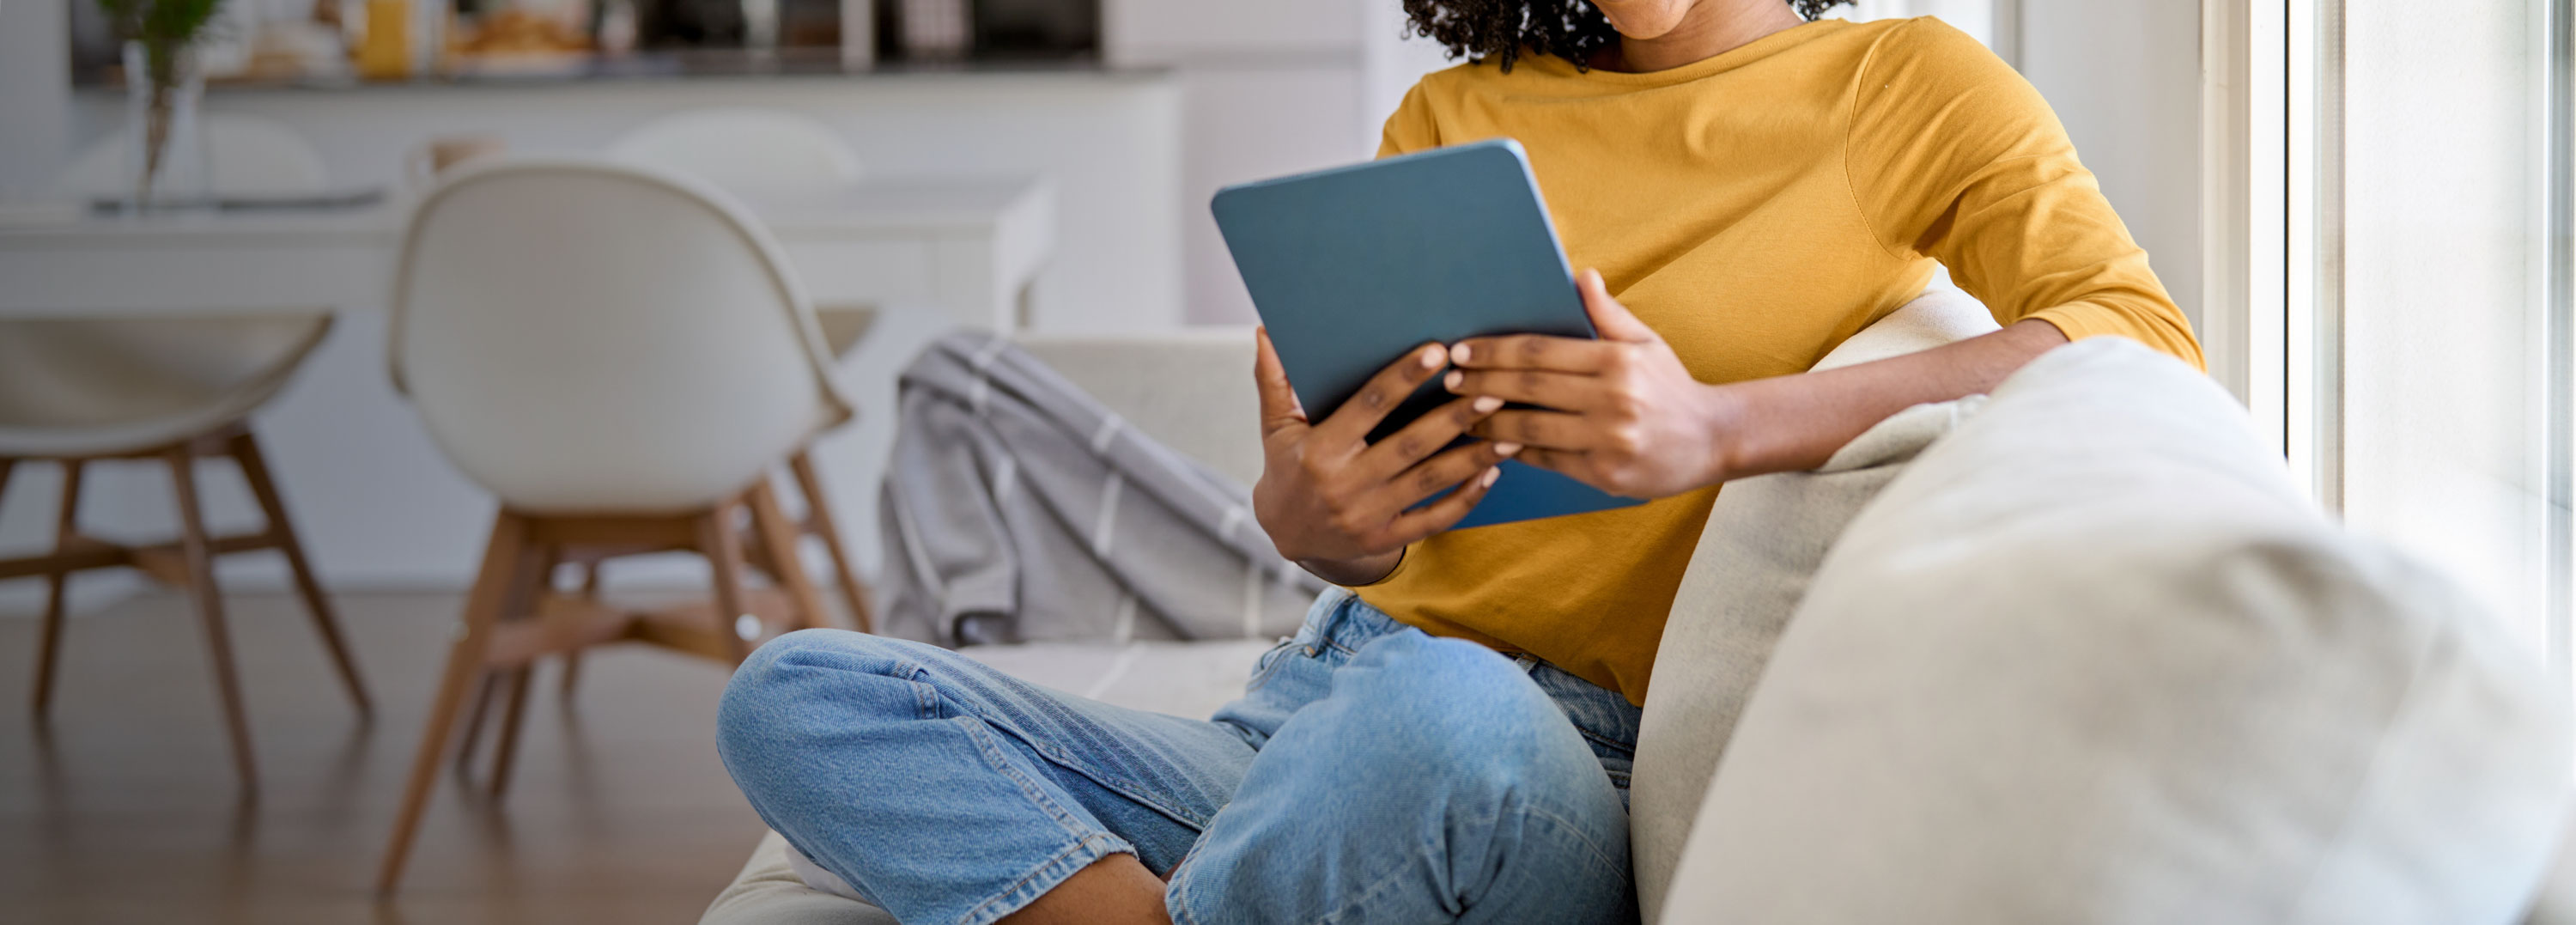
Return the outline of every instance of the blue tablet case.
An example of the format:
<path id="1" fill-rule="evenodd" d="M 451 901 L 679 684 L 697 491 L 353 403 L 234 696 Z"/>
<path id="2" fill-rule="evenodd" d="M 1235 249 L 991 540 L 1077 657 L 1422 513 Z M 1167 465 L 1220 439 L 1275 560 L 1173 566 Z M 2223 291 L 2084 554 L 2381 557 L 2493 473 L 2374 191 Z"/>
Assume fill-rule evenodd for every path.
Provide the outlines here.
<path id="1" fill-rule="evenodd" d="M 1212 202 L 1213 214 L 1302 405 L 1319 422 L 1355 394 L 1371 376 L 1424 342 L 1518 333 L 1595 337 L 1519 143 L 1503 138 L 1221 189 Z M 1558 473 L 1506 459 L 1499 483 L 1455 529 L 1588 512 L 1640 503 L 1601 491 Z M 1369 435 L 1374 442 L 1454 397 L 1433 377 Z"/>

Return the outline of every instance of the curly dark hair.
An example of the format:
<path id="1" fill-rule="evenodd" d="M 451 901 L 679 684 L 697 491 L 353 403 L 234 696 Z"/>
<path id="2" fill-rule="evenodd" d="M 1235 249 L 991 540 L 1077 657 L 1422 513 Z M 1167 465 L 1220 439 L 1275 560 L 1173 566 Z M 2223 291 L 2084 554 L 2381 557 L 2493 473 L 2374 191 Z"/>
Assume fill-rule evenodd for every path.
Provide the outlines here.
<path id="1" fill-rule="evenodd" d="M 1619 35 L 1591 0 L 1402 0 L 1409 19 L 1407 31 L 1443 44 L 1452 58 L 1464 57 L 1479 62 L 1493 60 L 1506 73 L 1522 53 L 1551 54 L 1585 68 L 1594 53 L 1615 43 Z M 1851 0 L 1786 0 L 1801 17 L 1812 20 L 1829 8 Z"/>

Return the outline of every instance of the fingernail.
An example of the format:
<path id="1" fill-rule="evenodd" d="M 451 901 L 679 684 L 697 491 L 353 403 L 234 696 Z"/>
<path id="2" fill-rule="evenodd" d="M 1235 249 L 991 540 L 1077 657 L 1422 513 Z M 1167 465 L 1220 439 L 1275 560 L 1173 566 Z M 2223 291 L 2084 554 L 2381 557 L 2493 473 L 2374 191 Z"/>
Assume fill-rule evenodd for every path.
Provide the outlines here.
<path id="1" fill-rule="evenodd" d="M 1489 468 L 1483 475 L 1480 480 L 1480 487 L 1490 487 L 1497 481 L 1500 475 L 1500 470 L 1497 468 Z"/>
<path id="2" fill-rule="evenodd" d="M 1465 344 L 1461 343 L 1451 347 L 1449 351 L 1451 362 L 1461 364 L 1468 362 L 1471 354 L 1470 348 Z"/>
<path id="3" fill-rule="evenodd" d="M 1511 457 L 1522 449 L 1522 445 L 1514 442 L 1499 442 L 1494 445 L 1494 451 L 1498 456 Z"/>
<path id="4" fill-rule="evenodd" d="M 1444 387 L 1454 391 L 1460 386 L 1463 381 L 1463 373 L 1452 371 L 1443 378 Z"/>
<path id="5" fill-rule="evenodd" d="M 1490 413 L 1500 408 L 1504 402 L 1500 399 L 1492 396 L 1483 396 L 1474 400 L 1472 404 L 1473 410 L 1480 414 Z"/>
<path id="6" fill-rule="evenodd" d="M 1434 369 L 1442 365 L 1444 352 L 1436 346 L 1425 348 L 1419 358 L 1420 364 L 1427 369 Z"/>

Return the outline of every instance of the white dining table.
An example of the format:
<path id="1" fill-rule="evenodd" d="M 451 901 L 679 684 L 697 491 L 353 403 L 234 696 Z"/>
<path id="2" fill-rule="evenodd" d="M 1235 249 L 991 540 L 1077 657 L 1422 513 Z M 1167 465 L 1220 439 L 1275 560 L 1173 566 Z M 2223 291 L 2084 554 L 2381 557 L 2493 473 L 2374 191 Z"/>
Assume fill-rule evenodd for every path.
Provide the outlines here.
<path id="1" fill-rule="evenodd" d="M 409 203 L 394 202 L 357 212 L 188 214 L 130 219 L 65 209 L 0 207 L 0 316 L 99 317 L 149 314 L 332 310 L 339 322 L 280 397 L 253 420 L 326 585 L 449 588 L 469 577 L 489 519 L 491 498 L 448 464 L 386 377 L 387 300 Z M 814 447 L 846 532 L 873 523 L 873 476 L 893 435 L 894 379 L 911 348 L 960 324 L 1004 332 L 1024 326 L 1024 293 L 1055 245 L 1054 191 L 1037 176 L 872 180 L 787 198 L 744 195 L 742 200 L 774 235 L 813 301 L 824 309 L 861 304 L 884 308 L 861 341 L 838 360 L 848 384 L 867 406 L 855 422 L 819 439 Z M 167 533 L 166 476 L 144 467 L 104 468 L 84 504 L 85 527 L 107 536 Z M 42 548 L 51 538 L 52 484 L 22 469 L 0 509 L 0 548 Z M 228 588 L 278 587 L 282 577 L 265 556 L 225 563 Z M 257 522 L 246 496 L 219 487 L 208 494 L 209 517 L 220 525 Z M 27 608 L 27 582 L 0 583 L 0 612 Z M 661 567 L 647 560 L 627 575 L 648 581 Z"/>
<path id="2" fill-rule="evenodd" d="M 363 209 L 313 212 L 251 211 L 135 217 L 93 214 L 70 208 L 0 208 L 0 313 L 23 316 L 176 311 L 201 312 L 307 306 L 349 311 L 382 309 L 410 204 L 401 200 Z M 1025 176 L 869 179 L 837 188 L 739 196 L 778 240 L 815 303 L 933 307 L 963 324 L 1005 332 L 1023 326 L 1026 289 L 1054 248 L 1054 194 L 1043 178 Z"/>

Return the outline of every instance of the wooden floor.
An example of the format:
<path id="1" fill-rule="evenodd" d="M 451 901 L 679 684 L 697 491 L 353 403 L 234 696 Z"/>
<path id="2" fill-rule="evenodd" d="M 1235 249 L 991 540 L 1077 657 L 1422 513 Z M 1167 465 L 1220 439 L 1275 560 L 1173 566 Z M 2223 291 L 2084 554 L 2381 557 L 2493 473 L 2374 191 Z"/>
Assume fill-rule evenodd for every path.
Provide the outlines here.
<path id="1" fill-rule="evenodd" d="M 263 782 L 256 801 L 243 802 L 231 771 L 200 634 L 182 598 L 156 593 L 70 623 L 50 722 L 34 723 L 29 706 L 36 622 L 0 618 L 0 923 L 692 923 L 745 860 L 762 827 L 727 778 L 712 748 L 716 699 L 727 675 L 719 665 L 636 648 L 608 649 L 587 659 L 574 702 L 558 702 L 552 665 L 537 676 L 514 781 L 500 807 L 450 775 L 436 792 L 402 893 L 380 904 L 369 889 L 460 598 L 450 595 L 342 595 L 342 616 L 380 712 L 371 726 L 356 721 L 302 612 L 285 596 L 228 597 Z"/>

